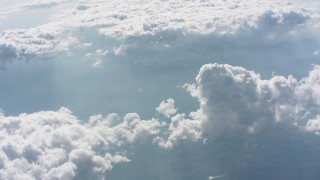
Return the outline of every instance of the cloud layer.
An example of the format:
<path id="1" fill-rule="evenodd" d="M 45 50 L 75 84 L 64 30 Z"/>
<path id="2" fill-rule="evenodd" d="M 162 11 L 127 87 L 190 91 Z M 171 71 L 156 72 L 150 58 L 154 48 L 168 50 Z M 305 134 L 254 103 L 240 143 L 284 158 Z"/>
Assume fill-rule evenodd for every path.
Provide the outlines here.
<path id="1" fill-rule="evenodd" d="M 242 33 L 249 35 L 253 33 L 261 35 L 267 33 L 266 38 L 276 38 L 288 33 L 293 33 L 297 28 L 317 26 L 319 19 L 319 9 L 305 5 L 303 6 L 285 2 L 261 1 L 250 0 L 240 3 L 236 1 L 190 1 L 186 2 L 166 1 L 138 1 L 132 0 L 130 1 L 113 2 L 107 1 L 82 1 L 75 7 L 65 9 L 61 12 L 53 15 L 49 22 L 38 27 L 27 29 L 9 29 L 4 31 L 0 37 L 0 41 L 1 47 L 8 44 L 16 49 L 15 55 L 2 60 L 2 64 L 18 59 L 23 59 L 32 56 L 49 56 L 56 53 L 68 51 L 68 47 L 75 44 L 79 39 L 76 35 L 77 30 L 86 29 L 93 29 L 106 37 L 119 40 L 117 44 L 123 44 L 122 49 L 138 40 L 140 42 L 147 41 L 151 43 L 159 43 L 165 47 L 169 47 L 171 41 L 178 37 L 183 36 L 213 35 L 213 37 L 217 37 Z M 20 11 L 38 8 L 49 8 L 67 3 L 75 3 L 72 1 L 51 1 L 40 2 L 32 2 L 11 8 L 13 13 Z"/>
<path id="2" fill-rule="evenodd" d="M 248 0 L 240 3 L 237 1 L 194 1 L 180 2 L 168 0 L 169 1 L 145 1 L 141 2 L 134 1 L 125 1 L 108 3 L 94 2 L 93 3 L 85 1 L 83 3 L 87 8 L 83 11 L 73 11 L 72 13 L 76 15 L 78 21 L 77 26 L 97 26 L 100 33 L 110 36 L 120 38 L 135 37 L 145 35 L 151 35 L 162 36 L 173 31 L 177 33 L 190 34 L 207 34 L 211 33 L 220 34 L 224 34 L 235 33 L 241 29 L 255 28 L 265 32 L 270 30 L 281 31 L 290 31 L 300 25 L 304 24 L 308 18 L 317 18 L 316 11 L 310 7 L 304 10 L 300 7 L 291 3 L 284 2 Z"/>

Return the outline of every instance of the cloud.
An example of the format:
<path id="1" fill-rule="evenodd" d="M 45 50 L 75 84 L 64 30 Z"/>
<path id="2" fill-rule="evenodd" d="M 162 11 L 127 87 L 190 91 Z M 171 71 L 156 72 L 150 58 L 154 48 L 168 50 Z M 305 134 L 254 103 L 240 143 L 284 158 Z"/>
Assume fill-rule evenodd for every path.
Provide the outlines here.
<path id="1" fill-rule="evenodd" d="M 202 141 L 206 144 L 202 147 L 195 143 L 194 151 L 203 153 L 209 160 L 205 163 L 198 163 L 199 159 L 192 161 L 195 166 L 208 167 L 215 167 L 217 171 L 210 174 L 223 174 L 216 178 L 229 179 L 251 179 L 252 177 L 262 179 L 277 178 L 296 179 L 303 178 L 316 179 L 318 163 L 312 158 L 318 154 L 313 149 L 318 146 L 319 138 L 319 114 L 320 100 L 319 87 L 320 67 L 315 65 L 306 77 L 297 79 L 290 75 L 287 77 L 274 75 L 270 78 L 264 79 L 257 73 L 238 66 L 234 66 L 226 64 L 206 64 L 201 68 L 194 84 L 184 85 L 192 96 L 198 99 L 200 106 L 194 117 L 188 118 L 181 113 L 174 116 L 168 130 L 169 136 L 166 141 L 160 138 L 155 139 L 159 146 L 167 149 L 180 147 L 181 137 L 188 139 L 192 142 Z M 195 124 L 187 126 L 186 119 Z M 297 169 L 302 169 L 301 173 L 295 173 Z M 177 122 L 185 125 L 176 126 Z M 210 179 L 216 176 L 206 176 Z M 190 132 L 197 132 L 199 136 Z M 288 149 L 293 150 L 288 153 Z M 180 141 L 175 142 L 176 138 Z"/>
<path id="2" fill-rule="evenodd" d="M 170 98 L 165 101 L 162 101 L 158 107 L 157 106 L 156 111 L 160 113 L 161 114 L 162 114 L 168 118 L 169 118 L 177 112 L 177 110 L 174 105 L 174 99 Z"/>
<path id="3" fill-rule="evenodd" d="M 186 86 L 191 95 L 200 101 L 200 109 L 190 113 L 179 112 L 174 103 L 179 102 L 170 98 L 161 102 L 155 110 L 170 119 L 164 122 L 154 118 L 145 120 L 136 113 L 129 113 L 122 117 L 112 113 L 105 117 L 98 115 L 91 116 L 88 122 L 82 122 L 67 109 L 62 107 L 59 111 L 46 111 L 16 116 L 6 116 L 2 114 L 0 118 L 0 179 L 14 178 L 21 179 L 103 179 L 107 173 L 119 163 L 129 162 L 131 150 L 135 148 L 152 154 L 146 142 L 150 141 L 164 149 L 172 149 L 166 153 L 175 152 L 180 162 L 175 162 L 169 172 L 182 168 L 191 172 L 204 173 L 221 166 L 224 172 L 205 173 L 205 178 L 239 177 L 244 174 L 255 175 L 262 171 L 272 177 L 275 173 L 271 173 L 270 167 L 284 167 L 285 163 L 293 164 L 287 169 L 291 169 L 296 163 L 298 167 L 306 165 L 291 160 L 291 155 L 286 155 L 287 149 L 297 152 L 299 159 L 303 153 L 317 157 L 314 153 L 309 153 L 310 147 L 309 139 L 305 142 L 305 135 L 320 134 L 319 117 L 319 67 L 315 66 L 308 76 L 299 80 L 291 76 L 274 76 L 265 80 L 257 73 L 244 68 L 225 64 L 207 64 L 202 67 L 197 77 L 195 84 Z M 95 52 L 85 52 L 88 58 L 94 59 L 92 67 L 98 67 L 105 62 L 104 57 L 109 56 L 121 58 L 128 56 L 134 62 L 167 64 L 171 68 L 164 71 L 177 71 L 177 66 L 191 77 L 188 67 L 198 67 L 188 61 L 185 65 L 179 62 L 191 59 L 202 65 L 204 61 L 198 58 L 209 58 L 220 53 L 231 54 L 237 51 L 247 54 L 257 51 L 258 59 L 273 61 L 266 55 L 274 54 L 275 49 L 285 54 L 294 54 L 280 48 L 284 43 L 295 44 L 287 39 L 294 39 L 297 35 L 295 31 L 310 26 L 320 13 L 316 8 L 295 5 L 290 3 L 249 0 L 245 2 L 229 1 L 190 1 L 181 3 L 176 1 L 142 1 L 131 0 L 114 2 L 85 1 L 51 18 L 51 22 L 35 28 L 6 30 L 0 36 L 0 53 L 1 65 L 24 59 L 28 60 L 34 57 L 49 57 L 56 53 L 67 52 L 72 47 L 93 49 L 96 41 L 90 38 L 91 45 L 86 39 L 75 35 L 84 29 L 92 29 L 102 34 L 107 39 L 116 42 L 111 45 L 100 47 Z M 26 5 L 30 8 L 45 8 L 58 5 L 55 1 L 46 1 Z M 262 54 L 259 50 L 252 48 L 258 45 L 262 49 L 275 48 Z M 245 57 L 230 60 L 235 64 L 240 64 Z M 140 152 L 135 158 L 142 159 L 145 154 Z M 142 142 L 142 146 L 133 147 L 137 142 Z M 181 179 L 187 177 L 188 172 L 184 172 Z M 292 144 L 286 145 L 287 140 L 292 140 Z M 141 87 L 147 92 L 149 87 Z M 291 161 L 281 161 L 287 157 Z M 165 172 L 157 169 L 157 173 Z M 302 162 L 308 162 L 306 157 Z M 199 156 L 206 156 L 202 160 Z M 271 161 L 275 159 L 282 162 Z M 143 163 L 148 164 L 151 160 Z"/>
<path id="4" fill-rule="evenodd" d="M 96 8 L 92 8 L 91 11 L 96 11 L 99 7 L 99 11 L 107 9 L 113 9 L 108 16 L 104 16 L 109 20 L 107 25 L 102 23 L 102 19 L 96 14 L 89 15 L 85 14 L 80 14 L 80 18 L 89 25 L 98 24 L 104 26 L 98 29 L 104 35 L 122 38 L 139 36 L 144 35 L 156 35 L 171 31 L 181 31 L 185 34 L 207 34 L 214 33 L 218 34 L 233 33 L 240 29 L 257 26 L 263 30 L 274 28 L 283 29 L 281 28 L 291 29 L 305 22 L 309 15 L 294 5 L 288 5 L 284 2 L 280 2 L 273 4 L 267 1 L 255 1 L 251 0 L 246 3 L 239 3 L 236 1 L 217 1 L 213 2 L 207 1 L 192 1 L 183 3 L 170 1 L 154 2 L 156 1 L 141 3 L 136 7 L 134 1 L 126 1 L 122 3 L 116 3 L 104 4 L 100 6 Z M 124 9 L 124 7 L 132 7 L 130 11 L 119 11 L 119 9 Z M 90 23 L 84 19 L 91 19 Z M 113 17 L 126 17 L 124 18 L 111 18 Z M 149 11 L 145 11 L 142 9 L 149 9 Z"/>
<path id="5" fill-rule="evenodd" d="M 179 143 L 183 141 L 187 141 L 196 142 L 202 139 L 202 131 L 201 126 L 202 114 L 198 112 L 191 112 L 188 118 L 185 114 L 177 114 L 171 118 L 171 121 L 169 125 L 168 129 L 164 129 L 165 135 L 161 136 L 157 136 L 157 137 L 153 139 L 153 143 L 157 144 L 162 148 L 167 149 L 171 149 Z"/>
<path id="6" fill-rule="evenodd" d="M 62 18 L 69 18 L 74 21 L 72 26 L 77 27 L 96 27 L 101 34 L 118 39 L 128 39 L 133 40 L 145 36 L 155 36 L 153 37 L 163 36 L 168 33 L 181 33 L 185 35 L 213 34 L 217 35 L 226 34 L 236 34 L 239 30 L 246 31 L 253 29 L 264 32 L 271 30 L 279 33 L 283 33 L 294 30 L 300 26 L 304 25 L 308 19 L 317 18 L 316 14 L 320 13 L 309 6 L 305 5 L 304 9 L 294 4 L 288 4 L 284 2 L 271 3 L 267 1 L 258 1 L 250 0 L 245 3 L 239 3 L 236 1 L 217 1 L 213 2 L 207 1 L 192 1 L 183 3 L 171 1 L 163 1 L 161 2 L 151 1 L 140 3 L 133 1 L 124 1 L 120 3 L 110 2 L 105 3 L 97 2 L 84 2 L 81 6 L 91 6 L 85 11 L 75 10 L 71 12 L 67 12 Z"/>
<path id="7" fill-rule="evenodd" d="M 191 67 L 199 67 L 203 64 L 214 61 L 211 59 L 221 59 L 224 63 L 228 59 L 233 59 L 232 55 L 238 53 L 243 56 L 249 56 L 262 49 L 266 51 L 277 48 L 278 52 L 283 52 L 287 50 L 282 44 L 287 43 L 289 48 L 296 48 L 297 41 L 302 40 L 307 33 L 299 31 L 308 29 L 312 24 L 316 23 L 318 11 L 306 5 L 303 8 L 295 4 L 289 5 L 285 2 L 270 3 L 270 1 L 255 1 L 251 0 L 244 3 L 239 3 L 235 1 L 193 1 L 181 3 L 170 1 L 159 2 L 151 1 L 140 3 L 133 3 L 136 1 L 126 1 L 122 3 L 104 3 L 97 5 L 91 4 L 89 9 L 84 12 L 79 12 L 75 10 L 71 12 L 67 12 L 63 17 L 67 19 L 76 15 L 71 27 L 95 28 L 98 32 L 106 37 L 112 39 L 116 42 L 111 51 L 113 51 L 112 58 L 127 59 L 134 64 L 140 64 L 144 66 L 154 65 L 168 67 L 176 66 L 179 67 L 181 63 L 187 64 Z M 249 61 L 253 59 L 267 59 L 270 61 L 275 58 L 265 58 L 276 54 L 268 52 L 266 55 L 256 55 L 259 57 L 243 57 Z M 250 53 L 239 53 L 246 48 L 251 48 Z M 126 7 L 131 7 L 131 10 L 122 10 Z M 224 53 L 227 51 L 234 51 L 230 53 Z M 291 61 L 296 60 L 291 57 Z M 85 3 L 89 5 L 90 1 Z M 312 46 L 312 42 L 308 45 Z"/>
<path id="8" fill-rule="evenodd" d="M 6 179 L 10 178 L 19 179 L 103 179 L 106 171 L 111 170 L 115 164 L 131 161 L 122 153 L 121 146 L 126 144 L 135 142 L 159 133 L 159 127 L 163 125 L 157 120 L 141 120 L 137 114 L 133 113 L 128 114 L 119 122 L 120 117 L 115 114 L 110 114 L 104 118 L 100 115 L 92 116 L 87 123 L 82 123 L 67 108 L 62 108 L 58 111 L 43 111 L 30 114 L 22 114 L 18 116 L 6 116 L 2 113 L 0 119 L 0 125 L 1 129 L 0 134 L 1 139 L 0 148 L 0 163 L 0 179 Z"/>
<path id="9" fill-rule="evenodd" d="M 191 141 L 196 142 L 202 139 L 201 125 L 201 121 L 203 117 L 202 113 L 198 112 L 191 112 L 188 117 L 183 113 L 176 114 L 178 110 L 174 104 L 174 99 L 170 98 L 161 102 L 156 109 L 157 112 L 163 115 L 168 118 L 170 118 L 170 122 L 168 127 L 162 128 L 164 134 L 153 139 L 153 143 L 158 144 L 160 148 L 168 149 L 172 149 L 174 145 L 182 141 Z"/>
<path id="10" fill-rule="evenodd" d="M 207 64 L 202 67 L 196 79 L 197 83 L 194 85 L 188 85 L 187 88 L 193 96 L 197 97 L 201 105 L 200 110 L 206 117 L 202 122 L 202 130 L 204 134 L 212 138 L 225 138 L 237 136 L 240 134 L 258 133 L 270 128 L 277 126 L 285 126 L 289 128 L 297 126 L 312 132 L 316 132 L 319 130 L 317 125 L 319 113 L 318 109 L 320 105 L 319 82 L 320 66 L 314 66 L 314 68 L 307 77 L 298 80 L 291 76 L 286 77 L 280 76 L 274 76 L 266 80 L 262 79 L 259 74 L 240 67 L 223 64 Z"/>
<path id="11" fill-rule="evenodd" d="M 126 141 L 133 142 L 142 138 L 144 138 L 150 135 L 155 135 L 159 133 L 160 132 L 159 127 L 166 125 L 162 123 L 155 119 L 149 120 L 141 120 L 138 114 L 134 113 L 128 113 L 124 118 L 124 119 L 123 123 L 119 124 L 120 125 L 114 127 L 115 131 L 115 135 L 116 134 L 121 137 L 125 138 Z"/>
<path id="12" fill-rule="evenodd" d="M 211 37 L 220 37 L 226 35 L 233 35 L 238 33 L 253 34 L 261 34 L 268 33 L 267 37 L 276 38 L 302 27 L 310 26 L 318 21 L 320 12 L 312 6 L 304 5 L 289 4 L 285 2 L 272 3 L 268 1 L 247 0 L 244 4 L 237 1 L 191 1 L 182 3 L 173 1 L 146 1 L 142 3 L 134 0 L 120 2 L 82 1 L 76 6 L 69 9 L 65 9 L 60 13 L 53 16 L 50 21 L 38 27 L 27 29 L 13 29 L 4 31 L 0 37 L 0 41 L 6 41 L 16 48 L 18 57 L 31 56 L 52 55 L 73 45 L 77 38 L 75 34 L 69 32 L 80 29 L 93 29 L 109 38 L 117 40 L 114 50 L 115 55 L 122 55 L 137 43 L 142 44 L 146 40 L 150 43 L 154 42 L 164 48 L 171 45 L 170 41 L 174 42 L 175 37 L 196 36 L 210 35 Z M 50 7 L 66 3 L 74 3 L 74 1 L 54 0 L 38 2 L 37 1 L 18 5 L 15 9 L 29 9 Z M 41 37 L 37 37 L 38 34 L 48 35 L 49 39 Z"/>
<path id="13" fill-rule="evenodd" d="M 11 62 L 15 60 L 29 60 L 33 57 L 45 58 L 52 57 L 56 53 L 60 53 L 69 51 L 70 45 L 74 45 L 78 43 L 76 39 L 72 37 L 67 34 L 63 34 L 59 29 L 58 31 L 53 23 L 52 26 L 46 26 L 28 29 L 21 29 L 9 30 L 3 31 L 0 38 L 1 54 L 0 56 L 3 57 L 0 60 L 2 65 Z"/>
<path id="14" fill-rule="evenodd" d="M 287 12 L 276 13 L 276 12 L 270 10 L 265 12 L 259 16 L 256 25 L 257 29 L 263 32 L 276 32 L 274 31 L 286 32 L 294 30 L 300 25 L 302 25 L 309 19 L 309 15 L 302 12 L 291 10 Z"/>
<path id="15" fill-rule="evenodd" d="M 201 68 L 194 85 L 185 85 L 191 95 L 199 99 L 200 107 L 197 111 L 188 114 L 179 113 L 174 104 L 174 100 L 170 98 L 160 103 L 159 107 L 165 107 L 176 111 L 169 114 L 170 121 L 166 122 L 152 118 L 144 121 L 137 113 L 129 113 L 122 117 L 115 114 L 109 114 L 104 117 L 100 114 L 91 116 L 88 121 L 84 122 L 75 117 L 70 110 L 63 108 L 57 111 L 44 111 L 16 116 L 8 116 L 0 113 L 0 179 L 6 179 L 10 177 L 32 179 L 104 179 L 107 174 L 120 163 L 130 162 L 132 158 L 138 162 L 145 156 L 144 152 L 155 155 L 160 152 L 167 157 L 176 156 L 181 156 L 181 152 L 187 153 L 182 157 L 187 161 L 192 161 L 194 165 L 190 173 L 201 172 L 204 178 L 217 177 L 208 175 L 223 174 L 222 178 L 230 178 L 239 177 L 245 179 L 252 175 L 259 177 L 268 177 L 259 171 L 259 167 L 270 167 L 270 164 L 294 170 L 299 167 L 305 170 L 309 156 L 298 165 L 294 163 L 297 158 L 289 154 L 282 154 L 292 147 L 299 156 L 306 151 L 300 152 L 302 144 L 308 151 L 316 136 L 312 133 L 319 134 L 319 111 L 320 99 L 319 88 L 320 66 L 315 66 L 308 76 L 298 80 L 293 77 L 274 76 L 269 79 L 262 79 L 260 75 L 241 67 L 224 64 L 207 64 Z M 129 168 L 128 175 L 138 173 L 139 167 L 123 166 Z M 173 167 L 178 166 L 182 159 L 174 160 L 169 159 L 168 164 L 174 163 Z M 163 149 L 171 151 L 154 151 L 147 148 L 155 149 L 151 142 Z M 271 177 L 280 177 L 283 173 L 277 172 Z M 163 171 L 158 171 L 153 177 L 158 177 Z M 276 163 L 272 160 L 271 156 L 275 159 L 283 159 Z M 201 152 L 201 156 L 195 156 L 194 152 Z M 307 172 L 313 172 L 313 164 Z M 202 167 L 215 167 L 209 170 Z M 150 159 L 147 164 L 157 160 Z M 287 143 L 281 143 L 289 140 L 293 142 Z M 223 171 L 216 170 L 221 167 Z M 292 177 L 292 174 L 284 177 Z"/>

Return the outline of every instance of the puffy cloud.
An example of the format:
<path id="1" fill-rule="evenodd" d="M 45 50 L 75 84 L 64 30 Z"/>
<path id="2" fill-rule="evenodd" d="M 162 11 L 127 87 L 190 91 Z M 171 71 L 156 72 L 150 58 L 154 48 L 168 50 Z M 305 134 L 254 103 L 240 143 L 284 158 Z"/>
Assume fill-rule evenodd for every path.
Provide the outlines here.
<path id="1" fill-rule="evenodd" d="M 318 132 L 318 120 L 320 102 L 319 85 L 320 70 L 319 66 L 314 66 L 314 68 L 307 77 L 298 80 L 291 76 L 286 77 L 280 76 L 274 76 L 267 80 L 261 79 L 260 75 L 252 71 L 249 71 L 241 67 L 218 64 L 207 64 L 202 67 L 196 79 L 197 84 L 186 86 L 192 95 L 198 98 L 201 105 L 200 110 L 207 117 L 202 120 L 202 130 L 205 135 L 221 138 L 238 136 L 243 133 L 256 133 L 264 130 L 268 127 L 280 126 L 285 125 L 289 127 L 299 126 L 309 131 Z"/>
<path id="2" fill-rule="evenodd" d="M 191 112 L 188 118 L 185 113 L 180 113 L 176 114 L 177 110 L 174 104 L 174 99 L 170 98 L 165 101 L 162 101 L 156 109 L 156 111 L 160 113 L 170 119 L 170 123 L 169 124 L 168 129 L 162 128 L 164 134 L 153 139 L 154 143 L 159 145 L 162 148 L 166 149 L 170 149 L 179 142 L 185 140 L 191 141 L 195 142 L 202 139 L 201 122 L 202 118 L 203 118 L 203 114 L 199 112 Z"/>
<path id="3" fill-rule="evenodd" d="M 164 124 L 159 122 L 158 120 L 154 119 L 146 121 L 147 120 L 141 120 L 138 114 L 134 113 L 128 113 L 124 118 L 124 122 L 114 127 L 115 131 L 115 132 L 118 136 L 123 137 L 129 142 L 133 142 L 139 139 L 146 137 L 150 135 L 154 135 L 159 133 L 159 127 L 160 127 L 166 124 Z"/>
<path id="4" fill-rule="evenodd" d="M 170 98 L 165 101 L 162 101 L 158 107 L 157 106 L 156 111 L 165 116 L 169 118 L 177 112 L 177 110 L 174 105 L 174 99 Z"/>
<path id="5" fill-rule="evenodd" d="M 100 115 L 92 116 L 87 123 L 81 123 L 76 117 L 72 115 L 71 111 L 62 107 L 59 111 L 43 111 L 31 114 L 22 114 L 18 116 L 6 116 L 2 113 L 0 119 L 0 125 L 1 129 L 0 134 L 1 141 L 0 146 L 0 154 L 1 164 L 0 175 L 1 179 L 13 178 L 20 179 L 104 179 L 106 171 L 112 169 L 113 165 L 124 162 L 130 161 L 121 151 L 121 146 L 130 143 L 143 139 L 151 135 L 155 135 L 159 133 L 159 128 L 164 125 L 157 120 L 141 120 L 137 114 L 133 113 L 128 114 L 120 121 L 120 117 L 115 114 L 110 114 L 104 118 Z"/>
<path id="6" fill-rule="evenodd" d="M 197 141 L 202 139 L 202 131 L 201 126 L 202 114 L 198 112 L 191 112 L 189 116 L 189 118 L 187 118 L 185 114 L 177 114 L 171 118 L 171 121 L 168 128 L 169 129 L 164 129 L 166 138 L 158 136 L 152 141 L 160 146 L 159 147 L 166 149 L 170 149 L 174 147 L 173 146 L 182 141 L 190 141 L 197 142 Z"/>

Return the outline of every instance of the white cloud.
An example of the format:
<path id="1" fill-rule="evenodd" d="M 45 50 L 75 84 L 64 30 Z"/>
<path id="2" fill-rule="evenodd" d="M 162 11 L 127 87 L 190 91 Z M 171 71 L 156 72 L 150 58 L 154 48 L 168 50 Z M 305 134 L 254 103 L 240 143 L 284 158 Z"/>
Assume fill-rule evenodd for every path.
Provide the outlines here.
<path id="1" fill-rule="evenodd" d="M 142 2 L 134 0 L 128 1 L 83 1 L 75 8 L 69 9 L 65 9 L 51 18 L 50 22 L 38 27 L 26 29 L 5 30 L 0 37 L 0 41 L 11 45 L 17 50 L 17 58 L 44 55 L 49 56 L 57 52 L 66 51 L 70 45 L 74 44 L 76 40 L 73 35 L 68 33 L 80 28 L 94 28 L 102 34 L 115 39 L 126 39 L 130 42 L 119 41 L 123 44 L 113 49 L 115 54 L 123 54 L 126 49 L 126 43 L 130 43 L 131 40 L 136 40 L 140 37 L 152 36 L 154 41 L 158 40 L 162 37 L 168 38 L 180 35 L 210 35 L 219 36 L 222 34 L 234 34 L 247 32 L 248 34 L 257 33 L 268 33 L 267 37 L 280 37 L 284 33 L 291 32 L 304 25 L 311 25 L 319 20 L 319 9 L 315 8 L 306 4 L 302 5 L 289 4 L 285 2 L 278 2 L 247 0 L 246 2 L 230 1 L 198 1 L 178 2 L 170 0 L 168 1 L 146 1 Z M 41 2 L 36 1 L 16 6 L 14 9 L 41 8 L 51 7 L 65 3 L 70 3 L 76 1 L 53 0 Z M 171 45 L 164 41 L 162 46 L 167 47 Z"/>
<path id="2" fill-rule="evenodd" d="M 216 33 L 218 34 L 233 33 L 239 29 L 246 28 L 256 27 L 262 30 L 281 29 L 288 30 L 292 30 L 299 25 L 303 24 L 309 16 L 313 16 L 316 11 L 306 5 L 303 9 L 297 5 L 284 2 L 277 2 L 249 0 L 245 2 L 231 1 L 190 1 L 186 2 L 166 1 L 151 1 L 139 2 L 132 0 L 133 1 L 109 2 L 105 3 L 85 2 L 88 4 L 94 4 L 84 12 L 73 11 L 72 14 L 66 14 L 66 16 L 77 16 L 76 21 L 76 25 L 89 26 L 99 26 L 99 31 L 105 35 L 119 38 L 134 37 L 145 35 L 165 34 L 171 31 L 180 31 L 186 34 L 203 34 Z"/>
<path id="3" fill-rule="evenodd" d="M 177 110 L 174 105 L 174 99 L 170 98 L 165 101 L 162 101 L 158 107 L 157 106 L 156 111 L 165 116 L 169 118 L 177 112 Z"/>
<path id="4" fill-rule="evenodd" d="M 159 133 L 159 127 L 164 126 L 157 120 L 141 120 L 139 116 L 134 113 L 130 113 L 125 116 L 122 121 L 118 121 L 120 117 L 115 114 L 109 114 L 105 119 L 100 115 L 92 116 L 88 122 L 84 124 L 70 113 L 72 112 L 66 108 L 62 108 L 58 111 L 44 111 L 31 114 L 22 114 L 18 116 L 6 116 L 2 114 L 0 118 L 0 136 L 1 140 L 0 147 L 0 157 L 1 161 L 0 178 L 5 179 L 11 178 L 20 179 L 59 179 L 104 179 L 105 172 L 112 169 L 113 165 L 124 162 L 131 161 L 124 155 L 119 154 L 122 145 L 135 142 Z"/>
<path id="5" fill-rule="evenodd" d="M 155 135 L 159 133 L 160 132 L 159 128 L 166 124 L 161 123 L 157 120 L 156 119 L 148 120 L 141 120 L 138 114 L 134 113 L 128 113 L 124 118 L 124 122 L 114 127 L 115 131 L 115 134 L 120 137 L 123 137 L 126 141 L 133 142 L 139 139 L 148 137 L 150 135 Z"/>
<path id="6" fill-rule="evenodd" d="M 23 29 L 7 30 L 2 32 L 0 39 L 0 45 L 2 50 L 0 52 L 0 57 L 4 57 L 3 59 L 1 58 L 2 64 L 13 61 L 17 59 L 21 59 L 28 60 L 33 57 L 37 56 L 41 58 L 52 57 L 55 53 L 64 52 L 68 52 L 70 44 L 76 44 L 79 42 L 74 38 L 67 34 L 63 34 L 62 31 L 57 29 L 53 23 L 51 25 L 28 29 Z"/>
<path id="7" fill-rule="evenodd" d="M 197 142 L 197 141 L 202 139 L 202 135 L 201 124 L 203 116 L 202 113 L 196 112 L 191 112 L 189 116 L 189 118 L 187 118 L 185 114 L 177 114 L 171 118 L 171 121 L 168 128 L 169 129 L 164 129 L 166 138 L 158 136 L 159 137 L 154 138 L 153 142 L 159 145 L 159 147 L 166 149 L 170 149 L 174 147 L 173 146 L 182 141 L 190 141 Z"/>
<path id="8" fill-rule="evenodd" d="M 211 64 L 207 64 L 202 67 L 196 79 L 198 84 L 187 87 L 192 95 L 198 98 L 201 105 L 200 109 L 206 117 L 202 122 L 202 130 L 204 134 L 218 138 L 233 137 L 245 133 L 256 133 L 264 130 L 269 127 L 285 125 L 292 128 L 294 123 L 299 126 L 305 128 L 309 131 L 318 131 L 317 120 L 313 120 L 319 116 L 320 96 L 319 92 L 320 86 L 320 70 L 319 66 L 315 66 L 308 76 L 300 80 L 300 81 L 291 76 L 286 77 L 280 76 L 274 76 L 267 80 L 261 79 L 260 75 L 252 71 L 249 71 L 243 68 L 229 65 Z"/>

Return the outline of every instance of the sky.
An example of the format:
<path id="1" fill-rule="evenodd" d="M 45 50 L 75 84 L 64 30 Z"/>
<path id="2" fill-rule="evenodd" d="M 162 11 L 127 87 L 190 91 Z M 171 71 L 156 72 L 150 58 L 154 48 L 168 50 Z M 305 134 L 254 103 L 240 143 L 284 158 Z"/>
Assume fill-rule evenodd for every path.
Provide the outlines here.
<path id="1" fill-rule="evenodd" d="M 135 179 L 198 180 L 303 179 L 315 179 L 319 178 L 320 118 L 320 3 L 315 0 L 298 1 L 266 0 L 197 0 L 191 1 L 161 0 L 117 0 L 113 1 L 91 0 L 15 0 L 0 2 L 0 179 L 109 179 L 122 180 Z"/>

